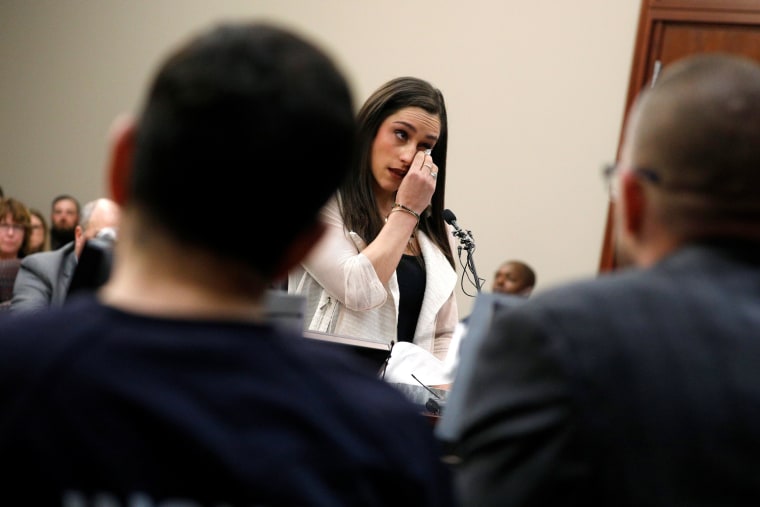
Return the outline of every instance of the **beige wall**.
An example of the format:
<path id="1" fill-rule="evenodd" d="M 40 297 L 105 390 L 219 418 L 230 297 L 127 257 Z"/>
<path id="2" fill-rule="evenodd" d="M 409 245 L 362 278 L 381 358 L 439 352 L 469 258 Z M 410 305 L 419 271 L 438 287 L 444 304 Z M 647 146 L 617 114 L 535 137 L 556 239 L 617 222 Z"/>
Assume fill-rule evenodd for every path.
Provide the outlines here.
<path id="1" fill-rule="evenodd" d="M 47 212 L 53 195 L 70 192 L 84 202 L 104 194 L 105 137 L 112 119 L 122 111 L 135 111 L 151 71 L 170 47 L 206 23 L 225 18 L 260 17 L 296 28 L 315 40 L 335 56 L 351 80 L 358 106 L 378 85 L 395 76 L 411 74 L 430 80 L 445 93 L 450 121 L 447 204 L 463 227 L 472 231 L 476 242 L 475 265 L 487 291 L 498 263 L 508 258 L 522 258 L 534 266 L 539 276 L 538 291 L 560 282 L 597 273 L 607 202 L 600 174 L 602 164 L 615 158 L 626 93 L 640 0 L 492 0 L 212 0 L 3 0 L 0 4 L 0 182 L 5 192 Z M 469 313 L 473 300 L 458 289 L 461 316 Z M 195 212 L 196 196 L 188 196 L 189 217 Z M 251 185 L 252 205 L 257 191 L 272 191 Z M 475 295 L 475 287 L 465 280 L 465 290 Z"/>

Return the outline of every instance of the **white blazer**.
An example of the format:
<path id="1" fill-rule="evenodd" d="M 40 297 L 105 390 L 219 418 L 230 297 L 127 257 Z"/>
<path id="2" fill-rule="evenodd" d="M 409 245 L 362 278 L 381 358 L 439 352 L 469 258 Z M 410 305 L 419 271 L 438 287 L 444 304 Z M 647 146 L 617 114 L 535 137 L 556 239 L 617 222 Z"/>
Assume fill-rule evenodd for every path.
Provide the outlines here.
<path id="1" fill-rule="evenodd" d="M 307 329 L 332 334 L 358 337 L 389 344 L 396 341 L 399 297 L 399 289 L 396 274 L 392 275 L 386 286 L 381 283 L 369 259 L 361 253 L 367 243 L 354 232 L 346 232 L 339 210 L 337 197 L 333 197 L 323 208 L 321 216 L 328 229 L 325 235 L 300 266 L 289 273 L 287 292 L 306 296 L 305 324 Z M 415 344 L 443 360 L 459 319 L 454 291 L 458 275 L 443 254 L 425 234 L 419 231 L 417 236 L 426 268 L 426 285 L 414 339 Z M 450 246 L 454 252 L 453 233 Z"/>

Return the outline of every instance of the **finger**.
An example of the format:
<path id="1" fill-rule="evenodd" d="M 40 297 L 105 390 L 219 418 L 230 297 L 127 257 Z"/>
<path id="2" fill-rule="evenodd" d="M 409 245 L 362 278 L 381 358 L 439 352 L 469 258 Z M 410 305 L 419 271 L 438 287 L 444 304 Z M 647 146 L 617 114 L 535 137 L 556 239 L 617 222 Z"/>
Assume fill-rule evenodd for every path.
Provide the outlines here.
<path id="1" fill-rule="evenodd" d="M 422 170 L 424 169 L 423 165 L 425 164 L 426 158 L 426 157 L 424 153 L 425 152 L 419 151 L 415 154 L 413 161 L 412 162 L 412 167 L 409 169 L 414 169 L 415 164 L 418 170 Z"/>

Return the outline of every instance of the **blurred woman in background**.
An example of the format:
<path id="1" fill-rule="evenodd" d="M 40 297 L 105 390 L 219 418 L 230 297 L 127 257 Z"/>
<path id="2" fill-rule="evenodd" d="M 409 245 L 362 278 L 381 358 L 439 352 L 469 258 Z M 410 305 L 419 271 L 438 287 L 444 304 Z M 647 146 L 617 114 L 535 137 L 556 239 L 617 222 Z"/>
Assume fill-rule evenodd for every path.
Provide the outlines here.
<path id="1" fill-rule="evenodd" d="M 29 210 L 31 222 L 31 228 L 29 238 L 29 245 L 27 253 L 28 254 L 46 251 L 50 250 L 50 245 L 48 232 L 48 226 L 45 217 L 39 210 L 31 208 Z"/>
<path id="2" fill-rule="evenodd" d="M 20 265 L 21 259 L 26 253 L 28 247 L 29 233 L 31 226 L 30 215 L 26 206 L 19 200 L 9 197 L 0 200 L 0 311 L 5 310 L 9 307 L 12 297 L 14 284 Z"/>

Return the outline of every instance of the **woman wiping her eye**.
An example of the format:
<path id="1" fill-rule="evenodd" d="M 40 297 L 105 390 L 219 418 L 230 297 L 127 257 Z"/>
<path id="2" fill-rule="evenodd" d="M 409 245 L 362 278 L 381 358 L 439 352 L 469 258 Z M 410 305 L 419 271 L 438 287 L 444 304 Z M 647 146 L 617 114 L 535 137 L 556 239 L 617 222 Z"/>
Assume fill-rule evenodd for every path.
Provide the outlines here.
<path id="1" fill-rule="evenodd" d="M 384 84 L 369 97 L 358 113 L 358 140 L 355 168 L 321 213 L 329 231 L 299 268 L 289 272 L 288 292 L 305 295 L 307 300 L 306 325 L 308 330 L 394 342 L 410 342 L 444 360 L 454 330 L 458 322 L 458 311 L 454 292 L 457 278 L 454 256 L 455 243 L 449 227 L 443 219 L 448 128 L 445 103 L 441 92 L 426 81 L 412 77 L 399 77 Z"/>

